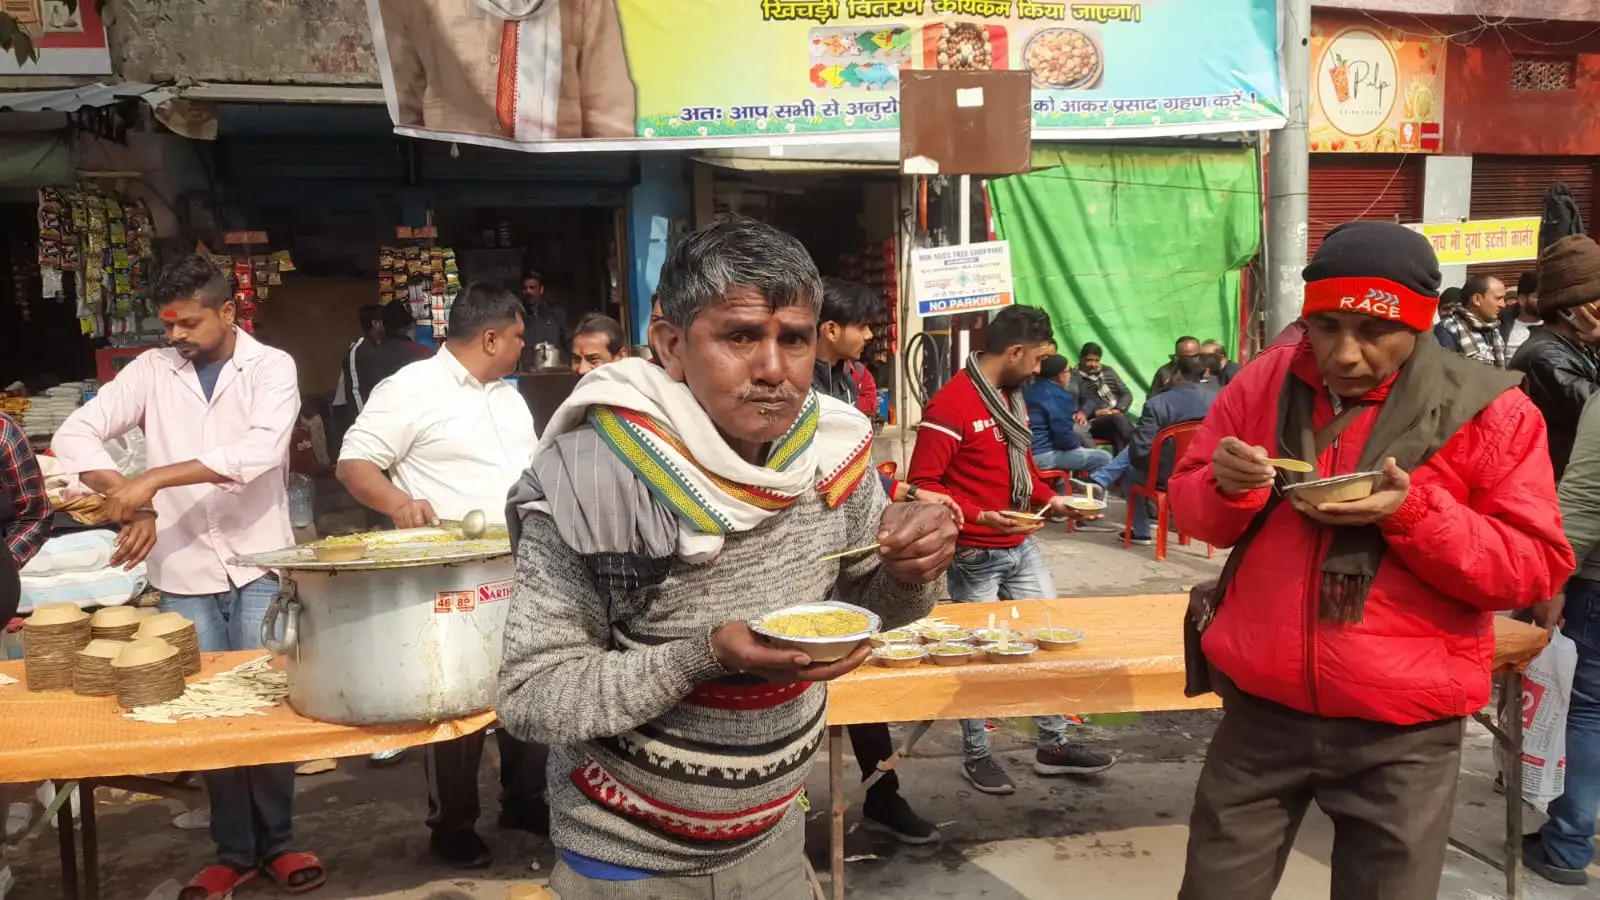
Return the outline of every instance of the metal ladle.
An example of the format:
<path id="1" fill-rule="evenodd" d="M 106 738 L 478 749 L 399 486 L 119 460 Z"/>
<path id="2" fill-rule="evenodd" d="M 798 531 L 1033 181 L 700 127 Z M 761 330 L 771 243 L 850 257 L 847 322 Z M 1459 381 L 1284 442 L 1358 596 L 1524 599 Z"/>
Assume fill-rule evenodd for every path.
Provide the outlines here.
<path id="1" fill-rule="evenodd" d="M 486 515 L 483 510 L 474 509 L 465 514 L 461 521 L 461 531 L 464 538 L 469 540 L 481 538 L 486 533 L 487 527 Z"/>

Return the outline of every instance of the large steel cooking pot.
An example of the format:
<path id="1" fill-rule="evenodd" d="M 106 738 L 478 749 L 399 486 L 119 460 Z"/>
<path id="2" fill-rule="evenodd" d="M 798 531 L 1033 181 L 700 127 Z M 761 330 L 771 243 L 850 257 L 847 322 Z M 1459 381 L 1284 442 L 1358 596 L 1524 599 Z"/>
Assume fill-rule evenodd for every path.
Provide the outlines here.
<path id="1" fill-rule="evenodd" d="M 263 624 L 263 642 L 271 652 L 285 656 L 290 688 L 289 703 L 299 713 L 318 720 L 355 725 L 447 720 L 486 710 L 493 705 L 502 655 L 502 637 L 511 596 L 514 561 L 503 526 L 476 540 L 464 540 L 457 529 L 437 528 L 372 533 L 365 558 L 350 562 L 318 562 L 309 545 L 242 557 L 233 564 L 281 570 L 282 586 Z"/>

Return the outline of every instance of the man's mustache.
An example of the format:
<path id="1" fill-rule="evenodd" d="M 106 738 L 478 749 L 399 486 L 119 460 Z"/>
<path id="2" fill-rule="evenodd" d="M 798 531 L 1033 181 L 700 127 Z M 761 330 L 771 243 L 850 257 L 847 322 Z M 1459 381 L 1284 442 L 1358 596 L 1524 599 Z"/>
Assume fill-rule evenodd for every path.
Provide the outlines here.
<path id="1" fill-rule="evenodd" d="M 782 403 L 793 402 L 799 398 L 799 392 L 789 387 L 780 386 L 776 387 L 751 387 L 743 389 L 738 395 L 738 399 L 742 402 L 759 403 Z"/>

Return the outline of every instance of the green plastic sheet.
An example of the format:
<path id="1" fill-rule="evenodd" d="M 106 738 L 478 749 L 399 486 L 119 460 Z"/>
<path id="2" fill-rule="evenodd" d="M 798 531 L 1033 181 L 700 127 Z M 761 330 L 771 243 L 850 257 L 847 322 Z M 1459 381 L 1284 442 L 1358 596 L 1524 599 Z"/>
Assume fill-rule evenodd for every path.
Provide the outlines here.
<path id="1" fill-rule="evenodd" d="M 1115 368 L 1133 390 L 1137 409 L 1157 369 L 1170 358 L 1176 337 L 1218 338 L 1238 357 L 1240 271 L 1256 253 L 1260 242 L 1261 191 L 1253 148 L 1189 148 L 1038 145 L 1032 153 L 1033 173 L 994 179 L 988 184 L 996 236 L 1010 240 L 1016 302 L 1044 309 L 1051 315 L 1061 353 L 1074 360 L 1083 342 L 1094 341 L 1105 347 L 1105 362 Z"/>

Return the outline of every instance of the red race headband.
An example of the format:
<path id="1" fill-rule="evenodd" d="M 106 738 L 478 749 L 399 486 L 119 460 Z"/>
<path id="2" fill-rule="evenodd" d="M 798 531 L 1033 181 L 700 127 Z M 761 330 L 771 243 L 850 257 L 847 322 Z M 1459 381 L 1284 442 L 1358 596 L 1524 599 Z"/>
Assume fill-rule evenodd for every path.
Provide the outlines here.
<path id="1" fill-rule="evenodd" d="M 1302 315 L 1307 316 L 1323 312 L 1354 312 L 1385 320 L 1398 321 L 1419 332 L 1431 329 L 1439 299 L 1415 291 L 1401 284 L 1379 277 L 1353 276 L 1318 280 L 1306 284 Z"/>

